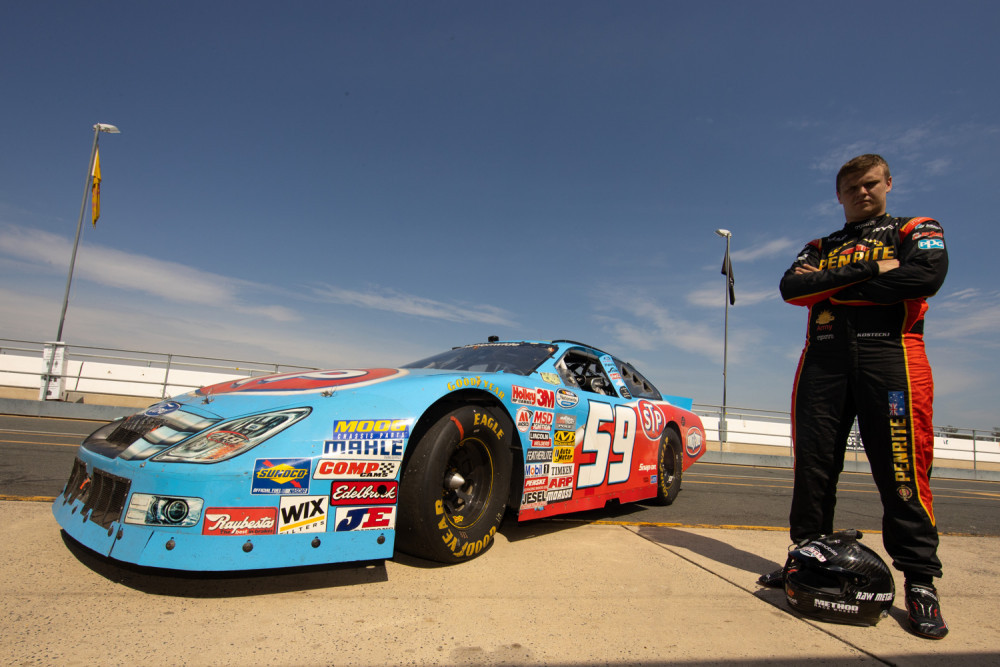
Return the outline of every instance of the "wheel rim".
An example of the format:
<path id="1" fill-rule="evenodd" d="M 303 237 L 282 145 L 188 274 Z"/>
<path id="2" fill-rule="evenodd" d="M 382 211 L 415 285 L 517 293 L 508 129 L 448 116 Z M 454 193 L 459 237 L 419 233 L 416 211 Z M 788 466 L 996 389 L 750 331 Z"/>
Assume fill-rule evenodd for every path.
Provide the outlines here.
<path id="1" fill-rule="evenodd" d="M 673 442 L 668 438 L 664 450 L 663 473 L 665 486 L 669 487 L 673 483 L 676 473 L 677 450 Z"/>
<path id="2" fill-rule="evenodd" d="M 460 529 L 470 528 L 481 518 L 492 494 L 493 463 L 488 450 L 483 442 L 474 438 L 468 438 L 458 443 L 448 460 L 442 484 L 444 510 L 451 524 Z"/>

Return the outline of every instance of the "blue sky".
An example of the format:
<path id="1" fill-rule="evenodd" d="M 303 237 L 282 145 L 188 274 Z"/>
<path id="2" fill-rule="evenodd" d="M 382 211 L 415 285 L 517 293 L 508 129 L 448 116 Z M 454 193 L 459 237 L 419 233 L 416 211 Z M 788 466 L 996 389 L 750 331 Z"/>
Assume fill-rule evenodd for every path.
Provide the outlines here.
<path id="1" fill-rule="evenodd" d="M 928 351 L 937 379 L 936 423 L 975 428 L 996 427 L 1000 299 L 990 235 L 996 225 L 1000 149 L 997 36 L 1000 8 L 989 2 L 752 2 L 49 2 L 5 3 L 0 12 L 0 124 L 5 142 L 0 174 L 0 338 L 51 340 L 55 336 L 95 122 L 117 124 L 121 135 L 101 135 L 102 218 L 84 229 L 63 339 L 73 344 L 337 367 L 398 364 L 487 337 L 584 340 L 634 362 L 666 393 L 686 395 L 703 404 L 721 403 L 724 279 L 719 272 L 725 244 L 712 230 L 731 229 L 737 303 L 729 312 L 728 404 L 785 411 L 805 329 L 805 310 L 782 303 L 776 284 L 803 244 L 843 224 L 832 181 L 839 165 L 857 153 L 880 152 L 893 168 L 890 214 L 932 216 L 943 222 L 951 258 L 950 274 L 927 317 Z"/>

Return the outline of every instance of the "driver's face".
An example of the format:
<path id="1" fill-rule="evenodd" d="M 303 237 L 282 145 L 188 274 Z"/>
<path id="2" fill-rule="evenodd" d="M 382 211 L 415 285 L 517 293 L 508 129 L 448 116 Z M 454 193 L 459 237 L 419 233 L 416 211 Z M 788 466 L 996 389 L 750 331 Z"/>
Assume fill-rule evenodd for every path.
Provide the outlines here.
<path id="1" fill-rule="evenodd" d="M 846 222 L 856 222 L 883 214 L 886 210 L 886 194 L 891 191 L 892 183 L 891 177 L 886 177 L 884 167 L 876 166 L 864 172 L 857 172 L 843 176 L 837 194 L 838 200 L 844 208 Z"/>

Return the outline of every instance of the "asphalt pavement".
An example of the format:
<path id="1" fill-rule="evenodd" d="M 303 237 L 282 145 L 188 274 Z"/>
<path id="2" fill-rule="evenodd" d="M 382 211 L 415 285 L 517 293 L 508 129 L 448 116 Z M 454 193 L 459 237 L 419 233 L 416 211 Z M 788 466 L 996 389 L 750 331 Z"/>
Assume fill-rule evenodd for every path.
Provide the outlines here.
<path id="1" fill-rule="evenodd" d="M 461 566 L 442 566 L 402 555 L 391 561 L 250 574 L 191 576 L 125 567 L 98 556 L 63 537 L 45 502 L 0 501 L 0 654 L 4 665 L 150 664 L 155 665 L 704 665 L 879 664 L 905 665 L 1000 664 L 1000 566 L 998 537 L 942 536 L 940 552 L 947 574 L 938 584 L 951 633 L 942 641 L 923 640 L 907 632 L 900 594 L 891 615 L 873 628 L 808 621 L 788 609 L 781 591 L 758 588 L 756 577 L 783 563 L 787 540 L 784 531 L 682 527 L 558 519 L 504 525 L 492 550 Z M 878 535 L 866 535 L 865 542 L 884 556 Z"/>

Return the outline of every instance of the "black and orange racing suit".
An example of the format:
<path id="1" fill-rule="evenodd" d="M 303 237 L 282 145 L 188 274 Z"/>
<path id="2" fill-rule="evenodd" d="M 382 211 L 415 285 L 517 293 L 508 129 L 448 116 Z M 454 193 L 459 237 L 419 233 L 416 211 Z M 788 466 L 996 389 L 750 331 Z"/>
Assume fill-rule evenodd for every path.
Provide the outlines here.
<path id="1" fill-rule="evenodd" d="M 857 416 L 862 441 L 883 505 L 883 542 L 896 568 L 921 578 L 941 576 L 941 565 L 936 554 L 938 539 L 929 480 L 933 454 L 932 404 L 933 382 L 923 343 L 923 316 L 927 309 L 926 298 L 935 294 L 945 280 L 948 264 L 942 229 L 937 221 L 927 218 L 880 217 L 846 224 L 842 230 L 807 244 L 779 284 L 786 302 L 809 307 L 807 337 L 796 374 L 792 400 L 792 431 L 795 460 L 793 501 L 790 513 L 791 540 L 797 541 L 832 533 L 838 477 L 843 467 L 847 439 Z M 898 259 L 899 267 L 880 274 L 877 260 Z M 814 266 L 821 270 L 796 275 L 796 266 Z"/>

